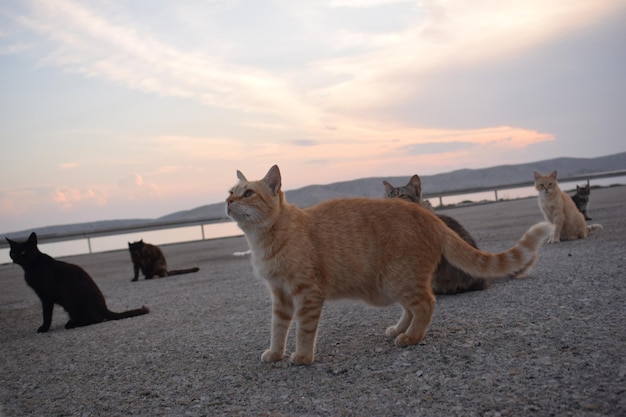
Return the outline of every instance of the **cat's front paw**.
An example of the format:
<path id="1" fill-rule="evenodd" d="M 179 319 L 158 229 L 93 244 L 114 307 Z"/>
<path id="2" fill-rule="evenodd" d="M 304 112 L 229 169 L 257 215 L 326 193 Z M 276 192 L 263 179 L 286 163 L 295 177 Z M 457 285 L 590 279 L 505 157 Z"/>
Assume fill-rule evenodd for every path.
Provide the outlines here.
<path id="1" fill-rule="evenodd" d="M 309 365 L 313 363 L 313 359 L 314 359 L 312 354 L 301 354 L 296 352 L 292 353 L 292 354 L 290 358 L 290 362 L 295 365 Z"/>
<path id="2" fill-rule="evenodd" d="M 37 331 L 39 333 L 44 333 L 48 331 L 49 330 L 49 326 L 43 325 L 39 327 Z"/>
<path id="3" fill-rule="evenodd" d="M 396 346 L 401 347 L 405 347 L 418 344 L 421 340 L 421 338 L 412 337 L 405 333 L 401 333 L 395 340 L 395 342 Z"/>
<path id="4" fill-rule="evenodd" d="M 560 242 L 560 238 L 556 237 L 551 237 L 548 241 L 549 244 L 559 243 Z"/>
<path id="5" fill-rule="evenodd" d="M 283 353 L 281 352 L 276 352 L 269 350 L 267 350 L 262 354 L 261 359 L 264 362 L 273 362 L 280 361 L 283 357 Z"/>

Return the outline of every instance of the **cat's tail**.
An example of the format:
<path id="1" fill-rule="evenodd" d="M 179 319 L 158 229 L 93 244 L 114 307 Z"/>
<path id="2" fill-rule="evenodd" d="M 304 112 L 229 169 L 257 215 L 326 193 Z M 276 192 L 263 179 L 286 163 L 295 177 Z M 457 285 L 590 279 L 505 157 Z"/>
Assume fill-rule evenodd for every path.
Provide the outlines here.
<path id="1" fill-rule="evenodd" d="M 553 232 L 554 226 L 548 222 L 540 222 L 531 227 L 513 247 L 505 251 L 497 253 L 490 253 L 473 248 L 450 229 L 445 231 L 443 246 L 443 254 L 447 260 L 458 268 L 473 276 L 489 278 L 518 277 L 523 275 L 532 265 L 536 259 L 538 250 Z"/>
<path id="2" fill-rule="evenodd" d="M 591 232 L 595 230 L 602 230 L 603 228 L 604 227 L 600 224 L 594 224 L 590 225 L 587 225 L 587 228 L 588 232 Z"/>
<path id="3" fill-rule="evenodd" d="M 118 313 L 107 310 L 106 319 L 109 320 L 118 320 L 137 316 L 141 315 L 148 314 L 150 310 L 147 307 L 143 306 L 141 308 L 129 310 L 122 312 Z"/>
<path id="4" fill-rule="evenodd" d="M 183 269 L 167 271 L 168 275 L 168 276 L 184 274 L 190 273 L 194 273 L 199 271 L 199 268 L 197 267 L 192 267 L 194 268 Z"/>

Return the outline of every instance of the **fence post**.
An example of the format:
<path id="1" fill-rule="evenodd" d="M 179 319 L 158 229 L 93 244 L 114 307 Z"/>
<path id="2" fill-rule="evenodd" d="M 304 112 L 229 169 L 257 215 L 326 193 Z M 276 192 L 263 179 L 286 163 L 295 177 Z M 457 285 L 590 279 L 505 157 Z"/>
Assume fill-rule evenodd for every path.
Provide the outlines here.
<path id="1" fill-rule="evenodd" d="M 90 255 L 91 253 L 92 255 L 92 249 L 91 245 L 90 236 L 87 236 L 88 250 Z"/>

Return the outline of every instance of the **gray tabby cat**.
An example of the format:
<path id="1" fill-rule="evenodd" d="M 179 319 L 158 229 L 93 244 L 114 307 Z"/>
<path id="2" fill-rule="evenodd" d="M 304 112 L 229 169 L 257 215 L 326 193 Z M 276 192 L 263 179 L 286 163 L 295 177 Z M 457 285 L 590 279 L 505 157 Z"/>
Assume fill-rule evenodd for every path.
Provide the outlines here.
<path id="1" fill-rule="evenodd" d="M 583 214 L 585 220 L 593 220 L 587 216 L 587 208 L 589 203 L 590 191 L 590 186 L 588 181 L 586 186 L 581 187 L 577 185 L 576 188 L 576 194 L 571 197 L 579 211 Z"/>
<path id="2" fill-rule="evenodd" d="M 406 186 L 400 187 L 394 187 L 386 181 L 382 181 L 385 187 L 387 198 L 399 198 L 420 204 L 425 207 L 432 210 L 432 205 L 426 200 L 422 198 L 421 180 L 418 175 L 413 175 Z"/>
<path id="3" fill-rule="evenodd" d="M 432 287 L 435 294 L 455 294 L 468 291 L 483 290 L 489 288 L 490 284 L 485 278 L 479 277 L 474 277 L 460 270 L 451 264 L 443 257 L 437 271 L 432 281 Z M 399 187 L 395 187 L 386 181 L 382 181 L 385 187 L 387 198 L 399 198 L 420 204 L 432 210 L 431 204 L 425 205 L 421 193 L 421 181 L 418 175 L 413 175 L 406 186 Z M 451 229 L 456 232 L 459 236 L 473 247 L 477 249 L 477 245 L 470 233 L 457 221 L 449 216 L 438 214 L 437 216 Z"/>

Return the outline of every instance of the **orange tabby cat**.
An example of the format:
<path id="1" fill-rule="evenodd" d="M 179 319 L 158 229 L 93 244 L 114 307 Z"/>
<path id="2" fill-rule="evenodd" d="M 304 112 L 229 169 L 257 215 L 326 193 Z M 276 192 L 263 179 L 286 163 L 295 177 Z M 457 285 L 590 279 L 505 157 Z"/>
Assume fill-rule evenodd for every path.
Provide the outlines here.
<path id="1" fill-rule="evenodd" d="M 278 166 L 273 166 L 261 181 L 249 181 L 237 170 L 239 181 L 230 191 L 226 206 L 227 213 L 244 232 L 251 249 L 251 261 L 254 273 L 266 281 L 272 296 L 271 346 L 261 356 L 263 361 L 278 361 L 284 357 L 286 339 L 292 320 L 296 321 L 296 348 L 290 359 L 293 364 L 309 364 L 313 363 L 318 323 L 325 299 L 358 298 L 375 305 L 384 306 L 397 302 L 403 307 L 403 313 L 397 324 L 387 329 L 386 336 L 395 338 L 395 345 L 402 347 L 418 344 L 422 339 L 431 320 L 435 302 L 430 282 L 442 256 L 464 271 L 484 277 L 518 276 L 528 270 L 535 260 L 539 248 L 554 228 L 548 223 L 540 223 L 530 228 L 517 244 L 509 250 L 496 254 L 480 251 L 471 247 L 431 212 L 418 205 L 399 199 L 372 199 L 358 198 L 331 200 L 303 210 L 287 202 L 281 189 L 281 176 Z"/>
<path id="2" fill-rule="evenodd" d="M 545 219 L 554 225 L 554 231 L 548 243 L 556 243 L 562 240 L 572 240 L 586 238 L 591 231 L 603 229 L 600 224 L 587 225 L 584 216 L 578 209 L 570 196 L 565 193 L 559 188 L 557 180 L 557 170 L 548 175 L 542 175 L 534 171 L 535 187 L 539 193 L 539 207 L 543 214 Z"/>

